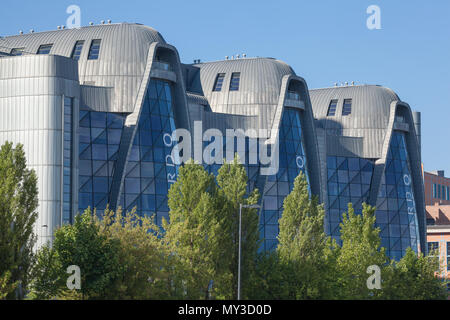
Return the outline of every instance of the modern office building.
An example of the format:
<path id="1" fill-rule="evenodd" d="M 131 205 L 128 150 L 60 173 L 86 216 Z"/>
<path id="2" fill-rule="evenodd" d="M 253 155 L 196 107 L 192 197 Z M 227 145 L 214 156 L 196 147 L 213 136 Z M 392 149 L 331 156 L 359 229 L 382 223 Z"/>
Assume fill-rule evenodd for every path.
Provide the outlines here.
<path id="1" fill-rule="evenodd" d="M 74 215 L 88 207 L 96 208 L 99 215 L 109 205 L 113 209 L 121 207 L 128 211 L 136 207 L 139 214 L 156 214 L 157 222 L 168 216 L 167 191 L 176 179 L 179 165 L 190 157 L 202 163 L 209 172 L 216 173 L 223 159 L 231 160 L 237 152 L 247 171 L 250 192 L 257 187 L 261 195 L 259 215 L 260 231 L 264 250 L 273 250 L 277 243 L 278 225 L 285 196 L 292 190 L 294 178 L 302 171 L 307 177 L 311 193 L 327 204 L 326 231 L 337 239 L 339 218 L 351 200 L 359 211 L 363 200 L 378 206 L 377 223 L 382 229 L 383 242 L 392 256 L 399 257 L 408 245 L 417 250 L 425 245 L 425 219 L 419 141 L 410 107 L 389 90 L 375 86 L 348 87 L 309 91 L 306 83 L 287 63 L 271 58 L 233 58 L 215 62 L 181 64 L 176 48 L 168 44 L 157 30 L 141 25 L 124 23 L 92 26 L 0 38 L 0 144 L 7 140 L 24 144 L 29 166 L 37 171 L 39 182 L 39 218 L 35 228 L 40 245 L 51 240 L 53 231 L 62 224 L 72 222 Z"/>
<path id="2" fill-rule="evenodd" d="M 319 162 L 313 116 L 306 83 L 286 63 L 270 58 L 246 58 L 188 65 L 181 64 L 177 50 L 166 42 L 158 32 L 146 26 L 125 23 L 93 26 L 0 38 L 0 47 L 4 54 L 0 61 L 0 142 L 11 141 L 24 144 L 29 166 L 37 171 L 39 182 L 39 217 L 36 228 L 40 244 L 50 241 L 54 229 L 64 223 L 71 223 L 75 214 L 89 207 L 96 208 L 99 214 L 109 205 L 114 209 L 120 206 L 129 211 L 136 206 L 139 214 L 156 214 L 158 223 L 168 215 L 167 190 L 176 179 L 179 160 L 172 152 L 179 142 L 175 129 L 184 129 L 192 135 L 192 158 L 203 162 L 208 171 L 217 172 L 222 155 L 230 161 L 236 151 L 244 159 L 249 179 L 249 191 L 257 187 L 262 195 L 260 215 L 261 235 L 264 240 L 264 249 L 270 250 L 275 246 L 283 200 L 292 188 L 294 178 L 302 171 L 308 176 L 311 193 L 320 194 Z M 280 158 L 264 163 L 256 159 L 264 148 L 271 157 L 279 147 Z M 223 155 L 217 149 L 208 153 L 208 142 L 216 140 L 222 140 Z M 227 130 L 232 130 L 236 136 L 229 137 Z M 200 138 L 200 150 L 196 142 Z"/>
<path id="3" fill-rule="evenodd" d="M 440 170 L 432 172 L 423 172 L 425 188 L 425 204 L 428 206 L 432 206 L 436 204 L 446 205 L 450 205 L 450 178 L 446 178 L 444 170 Z"/>
<path id="4" fill-rule="evenodd" d="M 309 91 L 316 119 L 316 130 L 320 148 L 322 187 L 323 200 L 328 214 L 325 222 L 326 230 L 330 235 L 339 240 L 339 224 L 342 220 L 342 213 L 347 211 L 347 203 L 352 202 L 356 212 L 361 212 L 364 202 L 376 207 L 376 224 L 381 230 L 382 245 L 386 248 L 389 255 L 394 258 L 401 258 L 408 247 L 412 247 L 416 252 L 421 249 L 425 251 L 426 228 L 424 195 L 420 156 L 420 136 L 415 132 L 420 132 L 420 115 L 412 112 L 408 104 L 404 102 L 390 89 L 373 85 L 348 85 L 337 87 Z"/>

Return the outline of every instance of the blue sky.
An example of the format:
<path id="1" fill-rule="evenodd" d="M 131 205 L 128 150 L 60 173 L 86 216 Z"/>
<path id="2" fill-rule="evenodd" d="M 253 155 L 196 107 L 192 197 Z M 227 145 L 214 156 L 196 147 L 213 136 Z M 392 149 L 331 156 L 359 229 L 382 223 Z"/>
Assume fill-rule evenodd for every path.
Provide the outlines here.
<path id="1" fill-rule="evenodd" d="M 183 62 L 190 63 L 196 58 L 204 61 L 224 59 L 225 56 L 245 53 L 249 56 L 261 56 L 274 57 L 290 64 L 299 75 L 305 78 L 310 88 L 328 87 L 337 82 L 354 81 L 358 83 L 377 84 L 389 87 L 398 93 L 401 99 L 409 103 L 413 109 L 422 112 L 423 147 L 422 151 L 425 170 L 445 169 L 450 177 L 450 35 L 450 0 L 423 1 L 419 0 L 311 0 L 307 1 L 263 0 L 154 1 L 115 1 L 109 0 L 71 1 L 39 1 L 9 1 L 0 13 L 0 35 L 15 35 L 20 30 L 27 32 L 32 28 L 36 31 L 55 30 L 57 25 L 65 24 L 68 16 L 65 9 L 72 4 L 80 5 L 82 25 L 87 25 L 91 21 L 97 24 L 102 20 L 110 19 L 114 22 L 138 22 L 152 27 L 161 32 L 167 42 L 177 47 Z M 381 9 L 381 30 L 368 30 L 366 26 L 367 17 L 366 10 L 369 5 L 378 5 Z"/>

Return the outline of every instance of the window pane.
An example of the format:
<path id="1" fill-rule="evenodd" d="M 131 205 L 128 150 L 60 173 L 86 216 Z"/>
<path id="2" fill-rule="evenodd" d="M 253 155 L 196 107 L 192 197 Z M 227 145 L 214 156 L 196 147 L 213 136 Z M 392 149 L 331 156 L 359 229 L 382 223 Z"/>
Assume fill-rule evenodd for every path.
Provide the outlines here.
<path id="1" fill-rule="evenodd" d="M 332 100 L 330 103 L 327 114 L 327 116 L 335 116 L 336 111 L 338 102 L 338 100 Z"/>
<path id="2" fill-rule="evenodd" d="M 230 85 L 230 91 L 238 91 L 239 89 L 240 77 L 240 73 L 232 73 L 232 75 Z"/>
<path id="3" fill-rule="evenodd" d="M 52 47 L 52 44 L 48 44 L 46 45 L 41 45 L 38 50 L 37 54 L 49 54 Z"/>
<path id="4" fill-rule="evenodd" d="M 224 73 L 219 73 L 217 76 L 216 81 L 214 86 L 213 91 L 221 91 L 221 90 L 223 83 L 223 82 L 225 75 Z"/>
<path id="5" fill-rule="evenodd" d="M 98 40 L 92 40 L 90 49 L 89 51 L 88 60 L 94 60 L 98 59 L 99 55 L 100 47 L 101 40 L 97 39 Z"/>
<path id="6" fill-rule="evenodd" d="M 84 40 L 81 40 L 76 42 L 72 52 L 71 58 L 75 60 L 79 60 L 84 43 Z"/>
<path id="7" fill-rule="evenodd" d="M 343 116 L 350 115 L 351 113 L 352 103 L 352 99 L 345 99 L 344 102 L 342 114 Z"/>
<path id="8" fill-rule="evenodd" d="M 25 48 L 13 48 L 10 53 L 11 55 L 16 56 L 20 56 L 22 55 Z"/>

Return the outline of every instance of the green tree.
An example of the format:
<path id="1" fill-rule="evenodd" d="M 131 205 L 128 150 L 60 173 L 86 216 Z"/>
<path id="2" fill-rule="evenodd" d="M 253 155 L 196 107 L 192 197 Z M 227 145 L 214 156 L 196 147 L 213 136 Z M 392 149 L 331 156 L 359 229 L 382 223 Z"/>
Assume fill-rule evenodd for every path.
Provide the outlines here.
<path id="1" fill-rule="evenodd" d="M 176 258 L 177 262 L 174 267 L 177 279 L 182 281 L 181 285 L 185 292 L 185 297 L 189 299 L 208 299 L 210 294 L 210 285 L 223 270 L 221 263 L 219 233 L 221 227 L 218 220 L 217 189 L 214 176 L 210 174 L 200 165 L 190 161 L 180 168 L 177 181 L 171 186 L 168 196 L 168 202 L 170 210 L 169 215 L 170 222 L 163 220 L 163 227 L 165 231 L 164 241 L 168 246 L 170 252 Z"/>
<path id="2" fill-rule="evenodd" d="M 248 191 L 248 178 L 244 167 L 240 162 L 239 158 L 236 156 L 232 163 L 224 163 L 218 171 L 217 182 L 219 188 L 218 197 L 221 209 L 219 214 L 221 235 L 220 239 L 222 259 L 224 266 L 228 272 L 223 273 L 223 277 L 217 282 L 216 291 L 217 296 L 226 299 L 237 299 L 237 294 L 238 272 L 239 212 L 240 204 L 249 205 L 254 205 L 258 203 L 259 197 L 259 191 L 255 188 L 250 194 Z M 241 277 L 242 298 L 247 298 L 251 293 L 251 282 L 252 275 L 255 271 L 257 256 L 257 251 L 260 244 L 258 228 L 258 216 L 257 209 L 242 208 Z"/>
<path id="3" fill-rule="evenodd" d="M 343 217 L 343 221 L 340 225 L 340 234 L 342 242 L 342 246 L 339 251 L 339 255 L 336 260 L 336 278 L 340 289 L 337 298 L 342 299 L 369 299 L 379 297 L 382 291 L 375 289 L 369 289 L 367 285 L 367 280 L 370 275 L 366 272 L 369 266 L 375 265 L 382 269 L 388 261 L 384 248 L 380 247 L 381 241 L 379 234 L 380 229 L 375 227 L 375 208 L 363 203 L 363 208 L 362 215 L 355 214 L 351 202 L 348 206 L 348 213 L 344 213 Z"/>
<path id="4" fill-rule="evenodd" d="M 31 276 L 30 291 L 27 297 L 34 300 L 46 300 L 58 297 L 65 289 L 65 279 L 67 275 L 63 269 L 57 251 L 49 246 L 45 245 L 39 249 L 36 255 L 36 259 L 31 271 Z"/>
<path id="5" fill-rule="evenodd" d="M 400 262 L 392 261 L 383 274 L 383 285 L 382 298 L 392 300 L 443 300 L 447 298 L 446 283 L 437 277 L 436 273 L 440 268 L 439 256 L 425 256 L 422 254 L 417 254 L 409 247 Z"/>
<path id="6" fill-rule="evenodd" d="M 291 288 L 290 276 L 288 272 L 292 271 L 288 269 L 285 264 L 281 263 L 278 253 L 274 251 L 263 252 L 258 255 L 255 271 L 252 275 L 250 287 L 249 298 L 253 300 L 278 300 L 289 299 L 289 292 Z"/>
<path id="7" fill-rule="evenodd" d="M 75 217 L 73 225 L 66 225 L 62 227 L 55 232 L 55 237 L 53 246 L 56 251 L 63 270 L 66 270 L 68 266 L 75 265 L 79 267 L 81 271 L 81 288 L 80 292 L 83 299 L 102 299 L 106 297 L 111 289 L 120 271 L 118 252 L 120 247 L 118 241 L 114 239 L 110 239 L 101 233 L 98 225 L 92 215 L 90 208 L 87 208 L 83 214 Z M 95 209 L 93 214 L 96 215 Z"/>
<path id="8" fill-rule="evenodd" d="M 28 276 L 33 260 L 33 247 L 36 239 L 33 230 L 34 224 L 37 218 L 38 197 L 37 178 L 34 170 L 27 169 L 26 164 L 26 159 L 22 144 L 19 144 L 14 148 L 12 143 L 6 142 L 0 149 L 0 278 L 7 282 L 3 286 L 12 290 L 7 294 L 6 298 L 12 299 L 16 297 L 16 291 L 11 289 L 18 287 L 22 289 L 18 296 L 22 298 L 28 284 Z"/>
<path id="9" fill-rule="evenodd" d="M 102 219 L 97 219 L 96 222 L 100 229 L 100 233 L 110 241 L 118 241 L 118 262 L 120 266 L 118 274 L 111 289 L 107 293 L 106 298 L 113 299 L 161 299 L 170 298 L 173 294 L 169 287 L 171 270 L 168 258 L 169 254 L 161 239 L 162 237 L 160 230 L 153 221 L 153 217 L 145 216 L 141 217 L 136 214 L 136 208 L 124 215 L 120 208 L 115 212 L 107 208 L 104 212 Z"/>
<path id="10" fill-rule="evenodd" d="M 283 208 L 283 214 L 279 221 L 280 230 L 278 237 L 279 243 L 277 250 L 280 260 L 287 272 L 285 273 L 287 280 L 289 290 L 288 295 L 288 299 L 307 299 L 330 298 L 331 295 L 328 280 L 329 264 L 327 260 L 326 250 L 330 245 L 328 237 L 324 234 L 324 210 L 322 205 L 319 205 L 317 197 L 310 197 L 308 189 L 308 184 L 304 174 L 301 172 L 294 182 L 294 187 L 291 193 L 285 198 Z"/>
<path id="11" fill-rule="evenodd" d="M 10 281 L 11 277 L 11 273 L 8 271 L 1 277 L 0 278 L 0 300 L 6 299 L 7 296 L 17 288 L 17 283 L 11 283 Z"/>

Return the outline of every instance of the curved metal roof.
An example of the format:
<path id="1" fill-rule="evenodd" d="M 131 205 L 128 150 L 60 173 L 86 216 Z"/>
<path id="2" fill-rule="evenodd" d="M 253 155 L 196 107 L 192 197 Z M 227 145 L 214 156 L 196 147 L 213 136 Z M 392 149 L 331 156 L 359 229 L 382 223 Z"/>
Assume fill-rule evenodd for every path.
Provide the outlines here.
<path id="1" fill-rule="evenodd" d="M 389 122 L 392 116 L 391 111 L 391 103 L 401 101 L 397 94 L 390 89 L 381 86 L 373 85 L 359 85 L 355 86 L 338 87 L 310 90 L 310 96 L 317 127 L 326 130 L 330 140 L 328 152 L 337 153 L 346 148 L 342 146 L 346 145 L 352 153 L 365 158 L 380 158 L 382 155 L 384 140 L 389 130 Z M 344 99 L 352 99 L 351 114 L 344 116 L 342 114 Z M 338 100 L 336 112 L 335 116 L 327 116 L 329 106 L 332 100 Z"/>
<path id="2" fill-rule="evenodd" d="M 396 93 L 391 90 L 391 89 L 375 85 L 363 85 L 361 86 L 352 86 L 317 89 L 310 90 L 310 96 L 315 118 L 319 120 L 325 119 L 328 120 L 325 124 L 326 129 L 336 128 L 349 129 L 382 129 L 386 128 L 389 120 L 390 108 L 391 102 L 400 100 Z M 352 99 L 352 110 L 350 115 L 342 116 L 342 106 L 345 99 Z M 331 100 L 338 100 L 338 105 L 335 116 L 326 117 Z"/>
<path id="3" fill-rule="evenodd" d="M 200 79 L 202 91 L 204 95 L 208 100 L 213 111 L 233 114 L 250 115 L 258 115 L 260 107 L 271 109 L 271 106 L 276 106 L 280 95 L 280 90 L 283 76 L 288 75 L 296 75 L 291 67 L 284 62 L 270 58 L 243 58 L 241 59 L 220 61 L 197 64 L 196 66 L 200 68 Z M 229 88 L 232 73 L 240 72 L 240 82 L 238 91 L 230 91 Z M 225 75 L 221 91 L 213 91 L 213 87 L 218 73 L 224 73 Z"/>
<path id="4" fill-rule="evenodd" d="M 150 45 L 155 42 L 166 43 L 160 33 L 149 27 L 137 24 L 122 23 L 124 24 L 109 24 L 83 27 L 76 29 L 68 29 L 26 34 L 7 37 L 0 39 L 0 46 L 2 50 L 16 48 L 24 48 L 25 54 L 33 54 L 37 52 L 40 45 L 47 44 L 53 44 L 50 54 L 70 57 L 76 41 L 85 40 L 78 64 L 80 84 L 86 84 L 104 87 L 113 87 L 115 99 L 110 111 L 121 112 L 133 112 L 134 102 L 145 70 Z M 101 39 L 101 46 L 98 60 L 87 60 L 91 41 L 95 39 Z"/>

